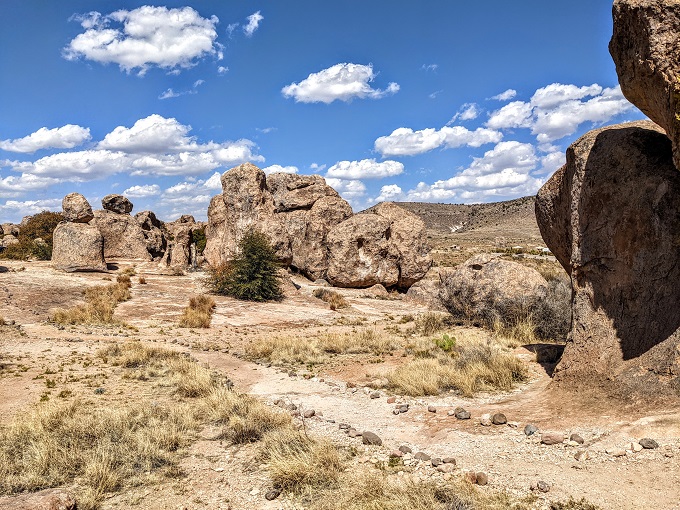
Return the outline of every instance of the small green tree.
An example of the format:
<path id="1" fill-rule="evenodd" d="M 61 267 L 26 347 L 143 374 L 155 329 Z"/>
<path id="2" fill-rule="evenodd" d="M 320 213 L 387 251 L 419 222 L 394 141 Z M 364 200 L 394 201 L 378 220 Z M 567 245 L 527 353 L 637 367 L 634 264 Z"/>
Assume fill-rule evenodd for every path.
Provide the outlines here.
<path id="1" fill-rule="evenodd" d="M 207 286 L 216 294 L 227 295 L 239 299 L 258 302 L 282 299 L 283 295 L 280 278 L 278 271 L 279 267 L 275 251 L 266 235 L 256 229 L 250 229 L 243 236 L 238 244 L 239 254 L 231 262 L 215 267 L 211 267 L 208 271 Z"/>
<path id="2" fill-rule="evenodd" d="M 56 227 L 64 218 L 61 213 L 47 211 L 43 211 L 29 218 L 25 224 L 21 226 L 18 238 L 19 243 L 11 245 L 3 252 L 2 258 L 23 260 L 32 256 L 40 260 L 51 260 L 53 240 L 53 233 Z M 38 238 L 43 239 L 43 243 L 35 242 Z"/>

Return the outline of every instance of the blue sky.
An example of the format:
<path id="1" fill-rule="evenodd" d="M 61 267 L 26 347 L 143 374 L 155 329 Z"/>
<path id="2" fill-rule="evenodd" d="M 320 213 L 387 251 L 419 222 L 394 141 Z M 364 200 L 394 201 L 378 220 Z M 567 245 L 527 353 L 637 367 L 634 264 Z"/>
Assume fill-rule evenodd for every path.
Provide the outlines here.
<path id="1" fill-rule="evenodd" d="M 383 199 L 463 203 L 498 201 L 532 194 L 564 162 L 564 150 L 573 140 L 595 126 L 645 117 L 622 97 L 607 46 L 611 33 L 611 0 L 427 1 L 217 1 L 148 3 L 127 1 L 7 0 L 0 5 L 0 221 L 14 221 L 43 209 L 59 210 L 62 196 L 74 190 L 84 194 L 96 208 L 107 193 L 124 193 L 135 203 L 134 213 L 149 208 L 168 221 L 188 212 L 204 220 L 210 197 L 220 192 L 219 173 L 248 160 L 266 170 L 322 174 L 358 211 Z"/>

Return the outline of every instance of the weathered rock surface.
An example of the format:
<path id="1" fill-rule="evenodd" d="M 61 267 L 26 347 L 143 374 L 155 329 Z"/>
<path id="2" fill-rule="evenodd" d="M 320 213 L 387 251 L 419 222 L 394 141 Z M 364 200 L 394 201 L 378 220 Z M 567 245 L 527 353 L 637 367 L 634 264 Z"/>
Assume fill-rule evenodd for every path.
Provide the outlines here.
<path id="1" fill-rule="evenodd" d="M 432 267 L 428 272 L 423 279 L 410 286 L 405 296 L 405 299 L 417 303 L 427 305 L 431 310 L 440 311 L 447 311 L 442 300 L 443 281 L 446 279 L 448 273 L 453 270 L 450 268 Z"/>
<path id="2" fill-rule="evenodd" d="M 96 210 L 92 222 L 100 231 L 104 239 L 104 255 L 105 259 L 130 259 L 151 260 L 152 258 L 147 248 L 147 244 L 142 227 L 136 219 L 128 214 L 119 213 L 108 210 Z"/>
<path id="3" fill-rule="evenodd" d="M 103 209 L 116 213 L 121 214 L 129 214 L 133 208 L 133 204 L 127 198 L 122 195 L 116 194 L 109 194 L 102 199 L 102 205 Z"/>
<path id="4" fill-rule="evenodd" d="M 2 248 L 6 248 L 14 244 L 18 244 L 19 242 L 18 238 L 15 236 L 11 234 L 5 234 L 3 238 L 1 239 L 0 240 L 0 245 Z"/>
<path id="5" fill-rule="evenodd" d="M 615 0 L 613 10 L 614 28 L 609 47 L 611 55 L 616 65 L 616 69 L 623 94 L 652 120 L 664 129 L 673 143 L 673 152 L 676 169 L 680 167 L 680 3 L 676 0 Z"/>
<path id="6" fill-rule="evenodd" d="M 155 215 L 152 211 L 144 211 L 137 213 L 134 217 L 141 226 L 146 243 L 147 250 L 154 259 L 159 258 L 163 256 L 167 247 L 167 240 L 163 228 L 164 224 Z"/>
<path id="7" fill-rule="evenodd" d="M 64 218 L 68 221 L 78 223 L 87 223 L 93 219 L 94 215 L 91 207 L 88 201 L 82 194 L 76 193 L 70 193 L 65 196 L 62 202 L 62 206 Z"/>
<path id="8" fill-rule="evenodd" d="M 0 497 L 0 510 L 77 510 L 77 504 L 75 498 L 67 492 L 61 489 L 48 489 L 38 492 L 13 496 L 6 496 Z"/>
<path id="9" fill-rule="evenodd" d="M 613 380 L 618 391 L 638 391 L 657 394 L 663 386 L 680 386 L 680 281 L 678 242 L 680 238 L 680 174 L 673 164 L 671 143 L 658 126 L 648 121 L 613 126 L 589 132 L 568 148 L 566 165 L 541 188 L 536 199 L 536 215 L 544 240 L 571 276 L 573 287 L 572 309 L 573 323 L 561 362 L 556 366 L 555 379 L 573 382 L 599 380 L 604 384 Z M 659 386 L 662 378 L 668 381 Z"/>
<path id="10" fill-rule="evenodd" d="M 12 235 L 16 237 L 19 235 L 19 230 L 20 230 L 18 225 L 10 223 L 3 223 L 2 226 L 3 235 L 7 236 L 8 235 Z"/>
<path id="11" fill-rule="evenodd" d="M 192 260 L 192 231 L 196 228 L 195 223 L 176 223 L 172 225 L 168 224 L 168 229 L 171 239 L 168 243 L 161 265 L 174 266 L 181 266 L 185 267 L 191 264 Z"/>
<path id="12" fill-rule="evenodd" d="M 53 235 L 52 266 L 57 269 L 70 272 L 77 271 L 106 271 L 107 267 L 104 257 L 104 239 L 97 227 L 86 223 L 61 222 L 55 229 Z"/>

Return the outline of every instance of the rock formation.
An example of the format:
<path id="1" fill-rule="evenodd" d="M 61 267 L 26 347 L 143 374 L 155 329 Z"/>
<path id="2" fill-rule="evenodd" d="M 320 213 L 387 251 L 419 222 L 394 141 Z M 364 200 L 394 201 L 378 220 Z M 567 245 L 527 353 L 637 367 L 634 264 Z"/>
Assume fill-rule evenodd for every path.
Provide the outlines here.
<path id="1" fill-rule="evenodd" d="M 614 29 L 609 48 L 615 64 L 623 94 L 650 118 L 664 129 L 673 143 L 673 154 L 676 168 L 680 168 L 680 2 L 673 0 L 615 0 L 613 9 Z"/>
<path id="2" fill-rule="evenodd" d="M 75 498 L 69 493 L 62 489 L 46 489 L 41 491 L 13 496 L 0 496 L 0 510 L 77 510 L 77 503 Z"/>
<path id="3" fill-rule="evenodd" d="M 94 217 L 90 205 L 83 195 L 76 193 L 70 193 L 62 200 L 62 207 L 67 221 L 60 223 L 55 229 L 53 235 L 52 264 L 55 268 L 69 272 L 76 271 L 105 271 L 107 267 L 104 258 L 104 239 L 98 228 L 88 223 Z"/>
<path id="4" fill-rule="evenodd" d="M 129 214 L 133 207 L 132 203 L 126 198 L 120 195 L 107 195 L 102 201 L 103 210 L 94 210 L 94 218 L 92 222 L 100 231 L 104 239 L 104 255 L 106 259 L 130 259 L 151 260 L 152 258 L 147 248 L 147 241 L 140 223 Z"/>
<path id="5" fill-rule="evenodd" d="M 191 247 L 193 242 L 192 232 L 199 227 L 195 222 L 193 216 L 186 215 L 173 222 L 169 222 L 165 224 L 169 239 L 163 260 L 161 261 L 161 265 L 166 266 L 178 266 L 185 267 L 193 264 Z"/>
<path id="6" fill-rule="evenodd" d="M 659 377 L 672 379 L 680 387 L 680 265 L 678 261 L 680 233 L 680 172 L 674 167 L 672 145 L 661 129 L 653 123 L 646 121 L 612 126 L 589 132 L 569 147 L 566 164 L 539 191 L 536 202 L 536 214 L 544 240 L 571 277 L 573 288 L 572 307 L 573 321 L 566 348 L 556 371 L 557 380 L 589 381 L 596 377 L 603 381 L 617 381 L 617 391 L 645 391 L 657 394 Z"/>
<path id="7" fill-rule="evenodd" d="M 151 211 L 143 211 L 136 214 L 135 218 L 141 226 L 146 243 L 147 250 L 154 259 L 158 259 L 164 256 L 167 245 L 167 240 L 164 231 L 164 223 L 157 219 L 156 215 Z"/>
<path id="8" fill-rule="evenodd" d="M 318 175 L 306 176 L 280 173 L 267 176 L 256 166 L 246 163 L 224 173 L 222 177 L 223 193 L 213 198 L 208 211 L 208 224 L 206 228 L 207 245 L 204 255 L 210 265 L 217 265 L 234 257 L 240 238 L 248 228 L 257 228 L 269 237 L 280 261 L 286 266 L 299 271 L 312 280 L 327 279 L 334 285 L 348 287 L 369 287 L 375 284 L 381 284 L 387 287 L 407 287 L 424 275 L 431 264 L 424 241 L 424 225 L 417 217 L 393 205 L 387 205 L 371 214 L 352 215 L 352 208 Z"/>

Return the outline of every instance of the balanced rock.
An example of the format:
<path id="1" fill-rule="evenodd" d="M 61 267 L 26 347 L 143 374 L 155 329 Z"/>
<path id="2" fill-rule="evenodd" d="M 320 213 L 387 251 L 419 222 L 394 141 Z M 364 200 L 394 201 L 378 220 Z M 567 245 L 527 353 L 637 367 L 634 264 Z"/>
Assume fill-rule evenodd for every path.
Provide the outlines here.
<path id="1" fill-rule="evenodd" d="M 616 65 L 617 73 L 623 94 L 652 120 L 665 130 L 673 145 L 674 160 L 676 168 L 680 168 L 680 84 L 678 78 L 680 74 L 680 3 L 674 0 L 615 0 L 613 10 L 613 35 L 608 48 Z"/>
<path id="2" fill-rule="evenodd" d="M 68 221 L 78 223 L 87 223 L 93 219 L 94 215 L 91 207 L 88 201 L 82 194 L 76 193 L 70 193 L 65 196 L 62 202 L 63 216 Z"/>
<path id="3" fill-rule="evenodd" d="M 570 275 L 573 287 L 572 306 L 572 326 L 562 358 L 555 371 L 555 381 L 590 385 L 598 381 L 615 393 L 639 392 L 654 395 L 667 391 L 677 394 L 680 383 L 680 293 L 680 265 L 678 261 L 678 234 L 680 230 L 680 173 L 673 165 L 671 143 L 659 127 L 647 120 L 607 127 L 589 132 L 571 145 L 567 151 L 567 163 L 550 178 L 536 196 L 536 213 L 539 227 L 547 245 Z"/>
<path id="4" fill-rule="evenodd" d="M 116 213 L 121 214 L 129 214 L 133 208 L 133 204 L 127 198 L 122 195 L 116 194 L 109 194 L 102 199 L 102 205 L 103 209 Z"/>
<path id="5" fill-rule="evenodd" d="M 69 272 L 78 271 L 106 271 L 107 267 L 104 257 L 104 239 L 97 227 L 86 223 L 63 222 L 58 224 L 53 233 L 52 266 L 57 269 Z"/>

